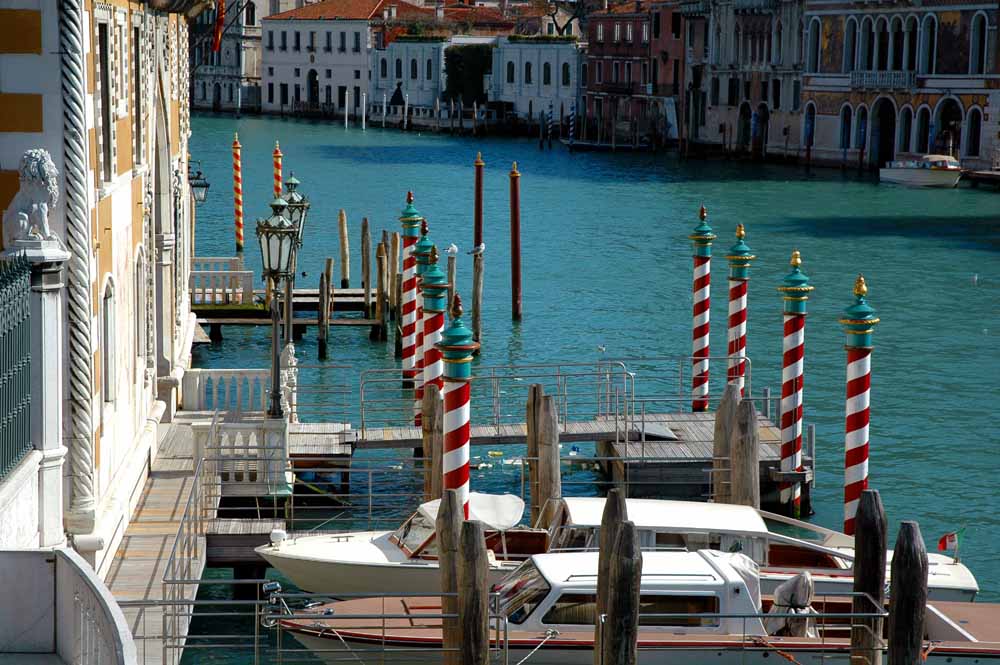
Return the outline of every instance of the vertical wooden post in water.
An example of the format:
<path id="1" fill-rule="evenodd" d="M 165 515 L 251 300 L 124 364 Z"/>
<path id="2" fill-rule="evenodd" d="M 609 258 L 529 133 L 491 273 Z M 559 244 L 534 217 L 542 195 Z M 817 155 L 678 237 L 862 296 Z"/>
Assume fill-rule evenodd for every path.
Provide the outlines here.
<path id="1" fill-rule="evenodd" d="M 611 559 L 609 573 L 610 582 L 606 612 L 606 625 L 601 644 L 603 664 L 608 665 L 634 665 L 637 661 L 637 649 L 639 622 L 639 600 L 642 569 L 642 560 L 637 530 L 633 522 L 627 521 L 620 526 Z"/>
<path id="2" fill-rule="evenodd" d="M 458 591 L 459 546 L 464 518 L 462 505 L 456 490 L 447 490 L 442 494 L 435 525 L 438 550 L 442 614 L 458 614 L 458 604 L 455 595 Z M 442 619 L 442 631 L 444 654 L 443 665 L 462 665 L 461 650 L 462 635 L 457 617 Z"/>
<path id="3" fill-rule="evenodd" d="M 472 317 L 471 321 L 472 325 L 473 338 L 478 344 L 482 339 L 482 309 L 484 269 L 484 256 L 481 251 L 473 256 L 472 311 Z M 477 356 L 480 349 L 476 349 Z"/>
<path id="4" fill-rule="evenodd" d="M 431 501 L 442 497 L 442 483 L 441 458 L 443 450 L 443 403 L 440 390 L 437 384 L 431 383 L 425 387 L 422 405 L 422 451 L 424 474 L 424 501 Z"/>
<path id="5" fill-rule="evenodd" d="M 485 164 L 482 159 L 481 153 L 478 152 L 474 164 L 474 232 L 473 247 L 478 248 L 483 241 L 483 174 Z"/>
<path id="6" fill-rule="evenodd" d="M 489 665 L 489 628 L 488 563 L 483 524 L 478 521 L 466 521 L 462 524 L 459 546 L 458 583 L 458 602 L 459 628 L 461 632 L 461 665 Z"/>
<path id="7" fill-rule="evenodd" d="M 741 400 L 739 387 L 734 384 L 727 384 L 721 400 L 715 414 L 713 446 L 712 480 L 713 496 L 715 503 L 730 503 L 732 494 L 732 475 L 730 455 L 731 436 L 736 427 L 737 410 Z"/>
<path id="8" fill-rule="evenodd" d="M 345 289 L 350 288 L 350 272 L 349 249 L 349 241 L 347 219 L 345 210 L 341 209 L 338 214 L 338 221 L 340 241 L 340 262 L 341 288 Z"/>
<path id="9" fill-rule="evenodd" d="M 328 346 L 329 322 L 329 299 L 328 276 L 326 272 L 321 274 L 320 279 L 318 298 L 318 328 L 317 332 L 318 354 L 320 359 L 325 359 L 327 356 Z"/>
<path id="10" fill-rule="evenodd" d="M 375 305 L 375 318 L 379 323 L 371 328 L 370 340 L 386 340 L 385 328 L 386 310 L 385 287 L 385 268 L 386 256 L 385 245 L 379 242 L 376 252 L 376 274 L 377 282 Z"/>
<path id="11" fill-rule="evenodd" d="M 736 427 L 731 434 L 731 487 L 733 504 L 750 506 L 760 508 L 759 432 L 756 408 L 751 400 L 740 401 L 737 411 Z"/>
<path id="12" fill-rule="evenodd" d="M 361 227 L 361 269 L 362 273 L 361 278 L 364 303 L 364 314 L 365 318 L 372 318 L 371 285 L 371 237 L 368 218 L 363 216 Z"/>
<path id="13" fill-rule="evenodd" d="M 448 299 L 448 303 L 453 302 L 456 291 L 457 268 L 456 264 L 457 258 L 454 254 L 449 254 L 447 260 Z"/>
<path id="14" fill-rule="evenodd" d="M 530 502 L 530 522 L 532 526 L 537 525 L 543 504 L 539 488 L 539 464 L 540 466 L 538 435 L 538 414 L 541 410 L 541 402 L 544 397 L 544 387 L 540 384 L 533 384 L 529 386 L 526 408 L 526 454 L 528 462 L 528 474 Z"/>
<path id="15" fill-rule="evenodd" d="M 865 489 L 861 495 L 857 512 L 853 572 L 854 576 L 853 591 L 869 595 L 874 603 L 861 596 L 853 597 L 852 608 L 853 613 L 872 613 L 880 610 L 884 605 L 884 591 L 887 550 L 887 520 L 878 491 Z M 882 620 L 875 618 L 857 618 L 851 632 L 851 662 L 855 665 L 880 665 L 882 661 L 881 652 L 877 647 L 882 633 Z"/>
<path id="16" fill-rule="evenodd" d="M 390 300 L 392 317 L 390 318 L 394 321 L 400 320 L 399 311 L 400 304 L 397 299 L 395 289 L 396 277 L 399 273 L 400 257 L 400 246 L 401 240 L 399 232 L 393 232 L 391 236 L 391 248 L 389 262 L 389 279 L 388 283 L 391 295 Z"/>
<path id="17" fill-rule="evenodd" d="M 517 163 L 513 162 L 509 175 L 510 185 L 510 213 L 511 281 L 512 303 L 512 320 L 521 320 L 522 316 L 521 263 L 520 233 L 520 174 L 517 168 Z"/>
<path id="18" fill-rule="evenodd" d="M 913 665 L 923 663 L 922 646 L 925 627 L 928 589 L 928 557 L 918 524 L 914 521 L 902 521 L 894 548 L 890 576 L 891 582 L 887 638 L 888 642 L 888 665 Z"/>
<path id="19" fill-rule="evenodd" d="M 610 570 L 612 556 L 620 527 L 628 519 L 624 493 L 618 488 L 613 488 L 608 492 L 602 516 L 600 531 L 598 569 L 598 580 L 595 609 L 594 665 L 602 665 L 602 649 L 601 645 L 605 634 L 603 629 L 606 624 L 599 619 L 607 611 L 610 586 Z"/>
<path id="20" fill-rule="evenodd" d="M 561 474 L 560 467 L 558 411 L 553 396 L 544 396 L 535 412 L 538 455 L 538 490 L 541 507 L 542 528 L 548 528 L 553 517 L 554 501 L 561 498 Z"/>

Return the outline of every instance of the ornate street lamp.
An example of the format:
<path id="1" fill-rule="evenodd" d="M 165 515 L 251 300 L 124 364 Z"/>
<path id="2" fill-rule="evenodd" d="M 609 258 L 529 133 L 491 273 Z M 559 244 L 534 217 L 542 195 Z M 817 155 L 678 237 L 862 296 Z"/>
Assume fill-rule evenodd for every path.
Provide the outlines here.
<path id="1" fill-rule="evenodd" d="M 307 198 L 298 191 L 300 181 L 296 179 L 293 171 L 285 182 L 286 193 L 284 197 L 287 203 L 288 210 L 287 214 L 290 221 L 297 228 L 297 243 L 300 248 L 303 242 L 305 222 L 310 208 L 310 204 Z"/>
<path id="2" fill-rule="evenodd" d="M 283 198 L 276 198 L 271 202 L 272 214 L 269 218 L 257 220 L 256 231 L 261 249 L 263 278 L 272 280 L 274 286 L 271 299 L 270 312 L 272 320 L 272 383 L 268 418 L 282 418 L 279 372 L 279 345 L 278 334 L 280 318 L 280 309 L 277 296 L 279 283 L 283 279 L 289 279 L 294 265 L 294 256 L 297 249 L 297 229 L 286 216 L 287 204 Z"/>
<path id="3" fill-rule="evenodd" d="M 210 184 L 204 176 L 200 168 L 196 170 L 192 171 L 190 167 L 196 163 L 199 167 L 202 162 L 195 160 L 189 160 L 188 183 L 196 203 L 200 204 L 206 200 L 208 191 Z"/>

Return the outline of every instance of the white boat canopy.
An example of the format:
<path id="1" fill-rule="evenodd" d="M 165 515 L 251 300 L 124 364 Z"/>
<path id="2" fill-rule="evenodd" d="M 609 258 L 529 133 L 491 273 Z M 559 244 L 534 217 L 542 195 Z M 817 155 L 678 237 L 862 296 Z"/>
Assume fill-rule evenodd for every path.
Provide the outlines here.
<path id="1" fill-rule="evenodd" d="M 750 535 L 764 536 L 768 534 L 768 527 L 758 512 L 751 507 L 726 504 L 683 501 L 641 499 L 627 498 L 626 503 L 628 518 L 640 529 L 650 529 L 677 532 L 744 533 Z M 567 512 L 566 526 L 600 527 L 606 499 L 599 497 L 572 497 L 563 499 Z"/>
<path id="2" fill-rule="evenodd" d="M 523 516 L 525 504 L 520 497 L 510 494 L 499 495 L 470 492 L 469 519 L 481 521 L 490 528 L 499 531 L 506 531 L 519 524 Z M 420 505 L 418 511 L 433 523 L 435 522 L 441 499 L 436 499 Z"/>

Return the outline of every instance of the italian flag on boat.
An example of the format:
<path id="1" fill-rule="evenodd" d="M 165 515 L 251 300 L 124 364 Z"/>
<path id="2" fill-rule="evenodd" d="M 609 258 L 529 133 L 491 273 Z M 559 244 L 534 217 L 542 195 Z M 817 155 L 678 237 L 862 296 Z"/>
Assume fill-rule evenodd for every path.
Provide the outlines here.
<path id="1" fill-rule="evenodd" d="M 938 541 L 938 551 L 945 551 L 950 549 L 958 551 L 960 535 L 964 532 L 965 528 L 963 527 L 962 529 L 944 534 Z"/>

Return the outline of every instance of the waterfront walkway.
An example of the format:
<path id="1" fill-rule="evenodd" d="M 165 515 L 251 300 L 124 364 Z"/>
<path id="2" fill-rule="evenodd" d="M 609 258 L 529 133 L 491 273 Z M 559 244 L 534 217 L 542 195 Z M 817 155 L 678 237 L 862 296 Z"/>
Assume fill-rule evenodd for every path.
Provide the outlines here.
<path id="1" fill-rule="evenodd" d="M 163 606 L 150 602 L 148 607 L 129 606 L 127 601 L 160 601 L 163 597 L 163 579 L 185 509 L 195 481 L 192 460 L 193 441 L 190 420 L 179 412 L 174 422 L 160 425 L 158 432 L 158 450 L 143 491 L 105 581 L 117 601 L 127 603 L 123 609 L 135 639 L 140 662 L 146 665 L 163 664 Z M 193 600 L 198 588 L 181 585 L 187 600 Z M 179 653 L 168 658 L 167 663 L 179 657 Z"/>

